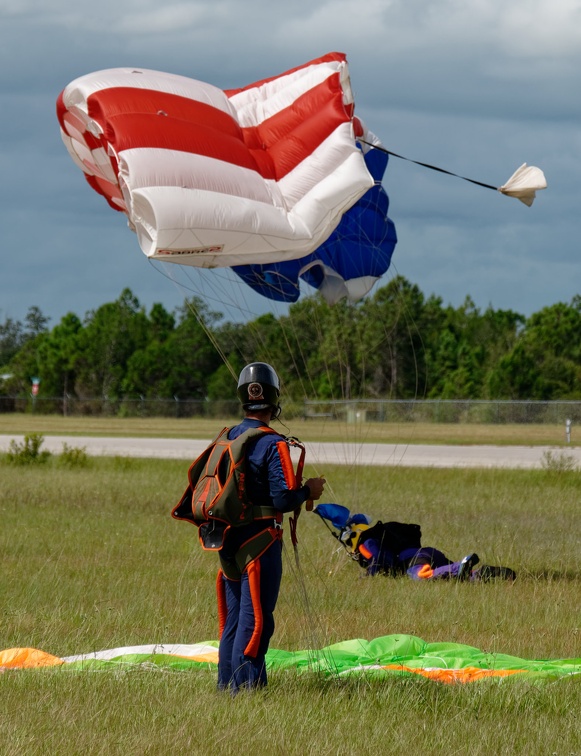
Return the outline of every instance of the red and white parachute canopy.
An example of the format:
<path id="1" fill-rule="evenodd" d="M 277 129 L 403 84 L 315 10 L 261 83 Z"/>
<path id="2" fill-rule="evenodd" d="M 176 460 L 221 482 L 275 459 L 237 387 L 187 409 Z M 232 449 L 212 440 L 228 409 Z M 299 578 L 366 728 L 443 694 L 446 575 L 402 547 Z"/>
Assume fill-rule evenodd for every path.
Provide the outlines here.
<path id="1" fill-rule="evenodd" d="M 80 77 L 67 86 L 58 98 L 57 109 L 63 139 L 73 160 L 84 172 L 89 184 L 116 209 L 125 212 L 146 256 L 203 267 L 231 266 L 299 259 L 316 249 L 336 228 L 343 214 L 375 184 L 354 137 L 368 134 L 353 116 L 353 101 L 346 59 L 342 53 L 331 53 L 283 74 L 237 90 L 223 91 L 207 83 L 172 74 L 142 69 L 110 69 Z"/>

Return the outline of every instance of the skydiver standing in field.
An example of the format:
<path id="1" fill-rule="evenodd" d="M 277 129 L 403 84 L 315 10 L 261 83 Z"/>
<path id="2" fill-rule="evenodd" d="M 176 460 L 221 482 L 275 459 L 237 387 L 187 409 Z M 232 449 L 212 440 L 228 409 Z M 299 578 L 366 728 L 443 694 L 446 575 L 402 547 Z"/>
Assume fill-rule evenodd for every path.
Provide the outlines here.
<path id="1" fill-rule="evenodd" d="M 295 473 L 287 439 L 270 429 L 270 422 L 279 416 L 281 409 L 279 404 L 280 382 L 275 370 L 267 363 L 255 362 L 244 367 L 239 376 L 237 394 L 246 415 L 242 422 L 228 430 L 227 439 L 233 440 L 254 429 L 265 430 L 245 442 L 245 466 L 242 481 L 245 497 L 252 508 L 252 517 L 247 524 L 225 527 L 223 523 L 210 522 L 210 537 L 215 531 L 219 536 L 216 547 L 203 542 L 207 532 L 200 526 L 200 538 L 204 547 L 219 551 L 220 565 L 216 583 L 220 637 L 218 675 L 218 688 L 236 693 L 241 689 L 258 687 L 267 685 L 265 657 L 275 627 L 274 612 L 279 593 L 282 575 L 282 514 L 297 511 L 305 501 L 320 499 L 326 480 L 320 477 L 311 478 L 301 485 Z M 174 510 L 173 517 L 192 520 L 192 499 L 186 493 Z"/>
<path id="2" fill-rule="evenodd" d="M 253 505 L 273 509 L 270 520 L 256 520 L 247 526 L 230 530 L 223 547 L 219 552 L 221 565 L 217 582 L 218 602 L 221 633 L 219 653 L 218 687 L 235 691 L 240 688 L 267 685 L 265 657 L 274 629 L 274 611 L 278 597 L 282 574 L 282 514 L 297 510 L 305 501 L 320 499 L 326 481 L 322 478 L 311 478 L 298 488 L 288 445 L 284 437 L 274 433 L 269 433 L 249 442 L 246 454 L 246 493 Z M 257 362 L 248 365 L 240 372 L 237 393 L 245 412 L 245 419 L 227 433 L 230 439 L 236 438 L 250 428 L 269 427 L 271 420 L 279 416 L 281 409 L 279 403 L 280 385 L 278 376 L 269 364 Z M 236 555 L 252 538 L 261 543 L 265 531 L 274 531 L 269 545 L 252 559 L 240 575 L 236 565 Z"/>

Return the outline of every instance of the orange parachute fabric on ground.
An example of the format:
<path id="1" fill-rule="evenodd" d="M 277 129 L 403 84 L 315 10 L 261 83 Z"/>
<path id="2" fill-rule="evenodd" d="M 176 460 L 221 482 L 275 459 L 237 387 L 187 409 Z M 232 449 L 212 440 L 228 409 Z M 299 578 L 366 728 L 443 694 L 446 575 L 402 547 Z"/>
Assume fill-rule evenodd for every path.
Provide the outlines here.
<path id="1" fill-rule="evenodd" d="M 404 665 L 391 664 L 383 666 L 382 669 L 404 672 L 421 675 L 421 676 L 447 684 L 472 682 L 486 678 L 498 677 L 502 678 L 507 676 L 525 673 L 527 670 L 514 670 L 482 669 L 474 667 L 468 667 L 460 669 L 449 669 L 429 668 L 431 669 L 414 668 Z"/>
<path id="2" fill-rule="evenodd" d="M 14 648 L 0 651 L 0 669 L 18 669 L 57 666 L 64 664 L 64 660 L 40 650 L 29 648 Z"/>

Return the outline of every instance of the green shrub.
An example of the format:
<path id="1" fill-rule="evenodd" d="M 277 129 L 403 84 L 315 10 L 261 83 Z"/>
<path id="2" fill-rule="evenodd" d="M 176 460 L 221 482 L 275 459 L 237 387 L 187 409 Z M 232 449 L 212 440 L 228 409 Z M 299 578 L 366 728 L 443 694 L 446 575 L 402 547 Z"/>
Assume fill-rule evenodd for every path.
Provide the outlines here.
<path id="1" fill-rule="evenodd" d="M 574 457 L 561 451 L 554 453 L 550 450 L 543 453 L 541 464 L 544 470 L 553 473 L 563 473 L 577 470 L 577 465 Z"/>
<path id="2" fill-rule="evenodd" d="M 86 452 L 86 447 L 71 447 L 65 442 L 61 453 L 58 459 L 58 464 L 64 466 L 71 468 L 78 467 L 87 467 L 89 463 L 89 458 Z"/>
<path id="3" fill-rule="evenodd" d="M 50 458 L 51 453 L 45 450 L 41 452 L 40 448 L 44 442 L 44 438 L 42 434 L 34 433 L 24 435 L 24 442 L 20 444 L 13 440 L 10 443 L 9 449 L 5 458 L 9 464 L 22 465 L 44 463 Z"/>
<path id="4" fill-rule="evenodd" d="M 134 470 L 138 466 L 138 462 L 135 458 L 124 456 L 117 455 L 113 457 L 113 466 L 115 471 L 120 471 L 122 472 L 130 470 Z"/>

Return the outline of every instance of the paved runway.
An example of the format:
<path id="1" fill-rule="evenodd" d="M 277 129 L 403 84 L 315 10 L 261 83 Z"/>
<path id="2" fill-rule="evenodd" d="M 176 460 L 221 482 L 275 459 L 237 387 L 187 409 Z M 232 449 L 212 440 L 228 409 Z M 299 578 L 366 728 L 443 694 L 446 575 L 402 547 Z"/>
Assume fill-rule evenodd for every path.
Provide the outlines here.
<path id="1" fill-rule="evenodd" d="M 450 446 L 444 445 L 324 443 L 306 442 L 308 461 L 320 468 L 327 464 L 426 467 L 449 468 L 509 468 L 540 469 L 550 453 L 556 459 L 570 459 L 573 464 L 581 467 L 581 447 L 513 446 Z M 42 448 L 56 454 L 62 452 L 64 442 L 71 447 L 84 448 L 87 454 L 95 456 L 118 456 L 193 460 L 205 447 L 210 439 L 173 439 L 58 436 L 45 436 Z M 7 452 L 11 439 L 22 444 L 23 436 L 0 435 L 0 452 Z"/>

